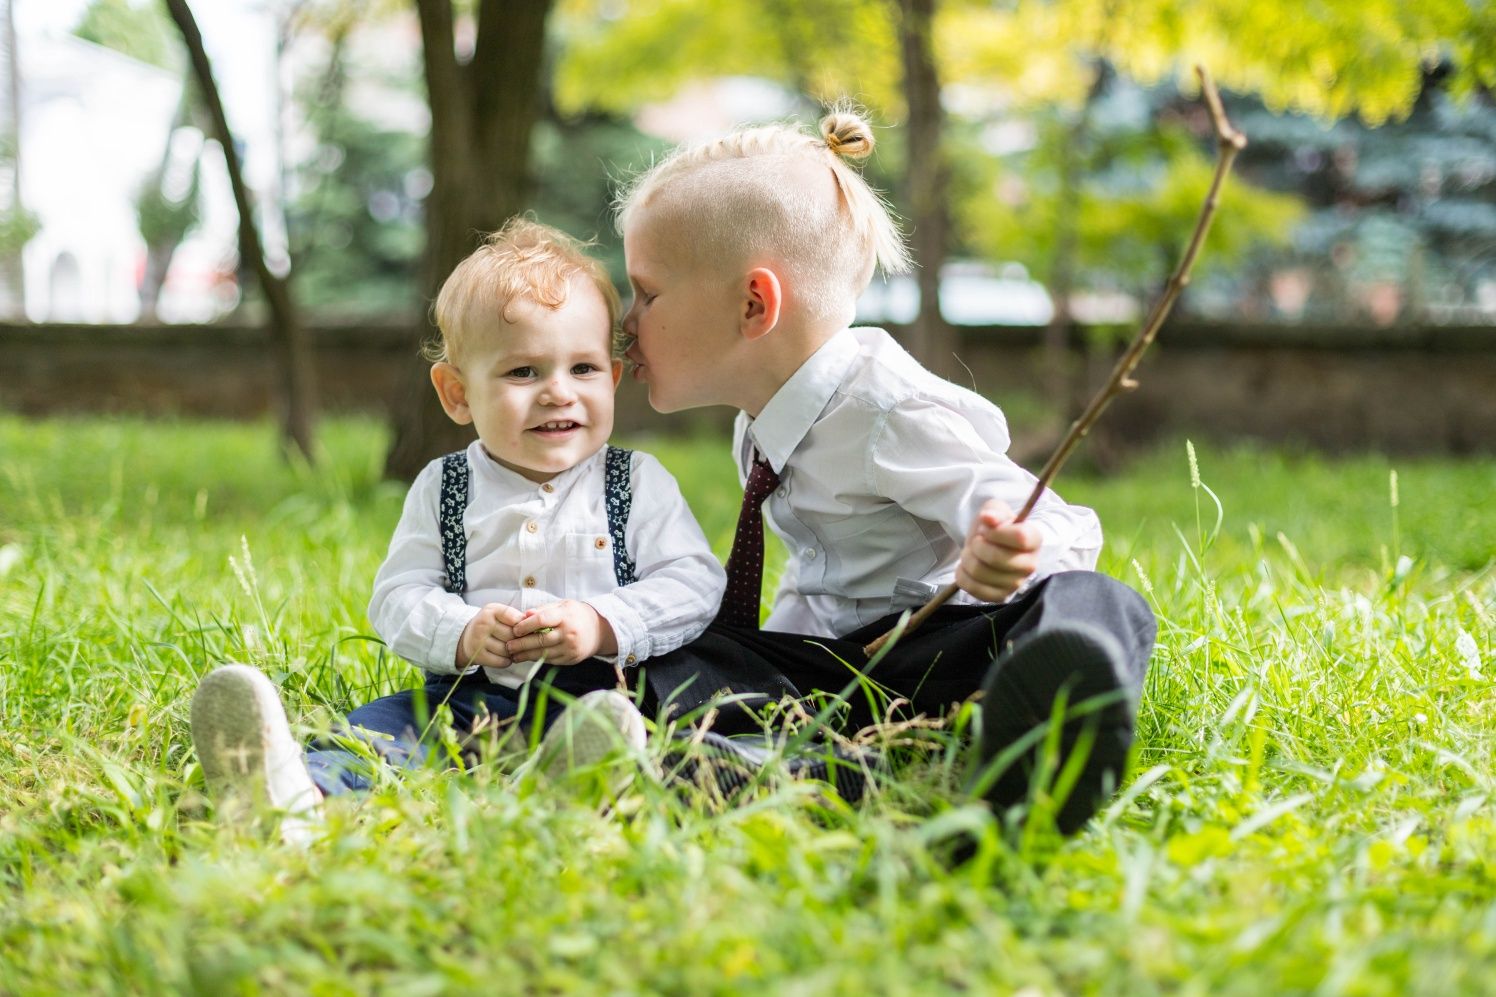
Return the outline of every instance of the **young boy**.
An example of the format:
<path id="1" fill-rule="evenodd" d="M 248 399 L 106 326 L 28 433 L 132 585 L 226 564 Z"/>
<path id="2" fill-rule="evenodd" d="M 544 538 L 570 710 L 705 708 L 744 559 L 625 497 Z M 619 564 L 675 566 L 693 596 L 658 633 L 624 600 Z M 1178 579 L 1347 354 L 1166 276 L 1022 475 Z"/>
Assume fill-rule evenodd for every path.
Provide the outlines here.
<path id="1" fill-rule="evenodd" d="M 876 263 L 896 272 L 908 264 L 902 240 L 880 199 L 844 160 L 871 153 L 871 129 L 854 115 L 834 114 L 823 120 L 819 140 L 787 126 L 754 129 L 679 150 L 639 177 L 620 198 L 619 222 L 635 297 L 623 323 L 634 373 L 660 412 L 726 403 L 739 409 L 733 452 L 745 485 L 745 504 L 728 570 L 728 595 L 714 627 L 696 643 L 654 662 L 652 682 L 704 674 L 695 687 L 774 695 L 842 691 L 869 662 L 861 647 L 953 579 L 963 593 L 878 661 L 868 677 L 917 711 L 938 714 L 982 690 L 983 717 L 974 786 L 1001 814 L 1029 795 L 1035 729 L 1058 701 L 1089 704 L 1090 716 L 1066 726 L 1061 751 L 1085 750 L 1080 779 L 1056 816 L 1062 831 L 1077 830 L 1115 787 L 1132 739 L 1136 708 L 1156 629 L 1152 613 L 1136 592 L 1093 571 L 1102 537 L 1095 515 L 1047 491 L 1026 523 L 1011 521 L 1036 480 L 1004 456 L 1009 439 L 1003 414 L 989 402 L 924 370 L 882 330 L 847 328 Z M 760 508 L 791 554 L 771 615 L 759 630 L 762 536 Z M 847 704 L 854 724 L 881 721 L 860 691 Z M 1011 745 L 1019 763 L 999 773 Z"/>
<path id="2" fill-rule="evenodd" d="M 579 699 L 566 724 L 557 726 L 542 751 L 568 749 L 575 764 L 591 762 L 621 741 L 638 748 L 644 741 L 642 718 L 630 699 L 614 690 L 624 670 L 678 647 L 705 631 L 720 601 L 725 575 L 672 478 L 653 457 L 607 446 L 622 365 L 611 350 L 620 302 L 603 268 L 562 232 L 517 218 L 460 264 L 444 284 L 433 310 L 442 335 L 430 375 L 446 413 L 457 423 L 475 425 L 478 439 L 463 451 L 432 462 L 415 479 L 375 583 L 369 613 L 375 629 L 393 651 L 426 671 L 425 689 L 387 696 L 350 713 L 347 724 L 389 762 L 409 766 L 424 756 L 421 736 L 431 709 L 444 702 L 464 732 L 486 719 L 551 722 L 560 711 L 558 698 L 537 693 L 541 683 Z M 220 793 L 242 790 L 279 810 L 308 814 L 324 795 L 368 788 L 371 774 L 356 754 L 332 746 L 304 758 L 291 736 L 274 687 L 255 669 L 233 664 L 208 675 L 193 698 L 193 739 L 210 786 Z M 549 700 L 544 716 L 533 715 L 541 699 Z"/>

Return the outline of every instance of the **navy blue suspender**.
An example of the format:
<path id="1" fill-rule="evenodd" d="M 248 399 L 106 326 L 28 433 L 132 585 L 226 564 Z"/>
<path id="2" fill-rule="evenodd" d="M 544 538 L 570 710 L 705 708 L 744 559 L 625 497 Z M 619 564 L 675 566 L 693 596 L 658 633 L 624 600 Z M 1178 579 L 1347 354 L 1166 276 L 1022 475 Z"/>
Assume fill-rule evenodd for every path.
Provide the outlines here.
<path id="1" fill-rule="evenodd" d="M 446 590 L 458 594 L 466 591 L 466 553 L 467 537 L 463 520 L 469 497 L 469 468 L 464 450 L 443 457 L 439 505 L 439 526 Z M 612 546 L 615 574 L 619 587 L 637 581 L 636 565 L 627 552 L 625 540 L 632 499 L 631 480 L 632 451 L 611 446 L 606 447 L 605 464 L 605 507 Z"/>

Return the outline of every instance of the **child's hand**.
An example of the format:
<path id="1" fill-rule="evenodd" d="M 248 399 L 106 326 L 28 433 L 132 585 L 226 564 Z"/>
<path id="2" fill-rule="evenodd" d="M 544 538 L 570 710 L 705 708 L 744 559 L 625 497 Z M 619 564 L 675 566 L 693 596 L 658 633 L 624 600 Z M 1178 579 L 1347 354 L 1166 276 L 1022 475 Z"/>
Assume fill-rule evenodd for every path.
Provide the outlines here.
<path id="1" fill-rule="evenodd" d="M 1029 523 L 1013 523 L 1014 512 L 1000 500 L 989 500 L 982 507 L 962 550 L 955 579 L 958 587 L 981 601 L 998 604 L 1009 598 L 1036 569 L 1041 541 L 1039 530 Z"/>
<path id="2" fill-rule="evenodd" d="M 617 653 L 616 638 L 609 623 L 588 604 L 571 600 L 564 600 L 530 610 L 513 628 L 514 638 L 507 644 L 507 652 L 514 662 L 541 661 L 556 665 L 572 665 L 598 654 Z"/>
<path id="3" fill-rule="evenodd" d="M 490 603 L 483 606 L 475 617 L 465 626 L 459 641 L 456 664 L 461 671 L 475 664 L 489 667 L 506 668 L 513 662 L 505 644 L 514 637 L 512 627 L 522 619 L 522 613 L 516 608 L 501 603 Z"/>

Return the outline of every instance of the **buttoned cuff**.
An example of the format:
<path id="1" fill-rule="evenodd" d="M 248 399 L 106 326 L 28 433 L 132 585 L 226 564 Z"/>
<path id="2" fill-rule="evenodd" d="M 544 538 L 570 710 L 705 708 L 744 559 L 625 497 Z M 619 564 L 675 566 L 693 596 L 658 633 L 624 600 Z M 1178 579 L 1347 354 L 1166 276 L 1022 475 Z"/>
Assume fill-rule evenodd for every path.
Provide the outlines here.
<path id="1" fill-rule="evenodd" d="M 582 600 L 596 611 L 612 628 L 617 646 L 616 663 L 624 667 L 632 667 L 648 656 L 648 632 L 643 620 L 635 609 L 615 593 L 608 593 L 593 598 Z M 610 656 L 599 656 L 606 660 Z"/>
<path id="2" fill-rule="evenodd" d="M 466 626 L 480 611 L 480 607 L 462 603 L 442 613 L 433 632 L 431 643 L 425 660 L 416 663 L 431 673 L 444 675 L 459 674 L 464 670 L 458 667 L 456 659 L 461 636 Z"/>

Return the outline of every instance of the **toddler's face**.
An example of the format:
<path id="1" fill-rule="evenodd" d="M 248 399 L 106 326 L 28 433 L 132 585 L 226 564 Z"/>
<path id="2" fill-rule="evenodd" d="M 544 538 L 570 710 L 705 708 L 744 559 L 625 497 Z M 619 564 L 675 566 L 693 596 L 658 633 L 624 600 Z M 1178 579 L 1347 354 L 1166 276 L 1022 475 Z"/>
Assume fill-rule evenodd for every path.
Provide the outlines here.
<path id="1" fill-rule="evenodd" d="M 554 310 L 523 300 L 510 305 L 513 322 L 498 321 L 492 331 L 470 344 L 459 368 L 469 414 L 489 456 L 533 482 L 543 482 L 589 458 L 607 442 L 613 427 L 615 389 L 623 368 L 611 355 L 611 331 L 607 306 L 597 288 L 584 279 L 574 279 L 564 305 Z"/>
<path id="2" fill-rule="evenodd" d="M 651 406 L 662 413 L 702 406 L 730 403 L 734 381 L 743 375 L 723 359 L 736 340 L 737 303 L 732 280 L 706 266 L 692 267 L 677 239 L 641 211 L 624 230 L 624 245 L 633 298 L 623 321 L 623 331 L 632 340 L 626 352 L 635 379 L 647 383 Z"/>

